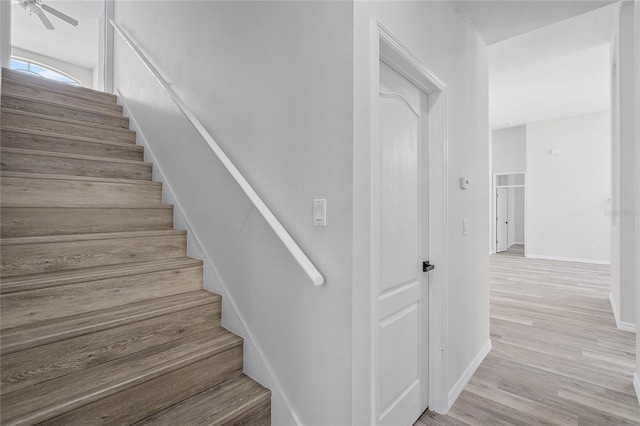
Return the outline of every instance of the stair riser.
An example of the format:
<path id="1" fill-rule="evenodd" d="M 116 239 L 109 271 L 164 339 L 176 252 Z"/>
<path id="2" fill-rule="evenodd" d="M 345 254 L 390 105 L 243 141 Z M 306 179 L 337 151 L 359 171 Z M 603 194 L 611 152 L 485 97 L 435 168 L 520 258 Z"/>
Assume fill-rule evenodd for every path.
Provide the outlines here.
<path id="1" fill-rule="evenodd" d="M 152 180 L 152 167 L 150 163 L 141 163 L 135 164 L 83 159 L 28 154 L 2 151 L 0 165 L 3 171 L 34 173 L 55 174 L 76 176 L 99 177 L 121 179 L 144 180 Z"/>
<path id="2" fill-rule="evenodd" d="M 220 300 L 215 303 L 174 313 L 126 325 L 97 332 L 19 352 L 3 355 L 2 362 L 2 393 L 7 393 L 93 366 L 119 358 L 159 345 L 206 331 L 211 331 L 220 324 Z"/>
<path id="3" fill-rule="evenodd" d="M 80 87 L 69 85 L 62 85 L 58 82 L 42 78 L 35 77 L 18 72 L 13 71 L 13 72 L 3 70 L 3 83 L 6 84 L 13 81 L 26 83 L 37 87 L 53 89 L 54 90 L 63 90 L 67 93 L 95 100 L 100 102 L 114 104 L 116 103 L 116 96 L 109 94 L 90 90 Z"/>
<path id="4" fill-rule="evenodd" d="M 137 208 L 133 209 L 119 208 L 66 208 L 44 207 L 40 208 L 20 207 L 5 207 L 0 210 L 0 227 L 1 237 L 5 238 L 33 236 L 79 234 L 86 233 L 100 233 L 173 229 L 173 208 Z"/>
<path id="5" fill-rule="evenodd" d="M 76 123 L 72 123 L 41 117 L 34 117 L 20 114 L 5 110 L 2 114 L 2 126 L 14 128 L 50 132 L 65 135 L 77 136 L 109 141 L 134 144 L 136 140 L 135 132 L 128 130 L 109 127 L 97 127 Z"/>
<path id="6" fill-rule="evenodd" d="M 35 86 L 17 83 L 7 80 L 3 80 L 2 88 L 2 92 L 6 94 L 21 96 L 39 99 L 45 101 L 57 103 L 63 105 L 74 106 L 80 108 L 89 109 L 98 112 L 114 114 L 122 114 L 123 110 L 122 106 L 114 104 L 107 104 L 100 102 L 96 102 L 86 99 L 70 96 L 57 92 Z"/>
<path id="7" fill-rule="evenodd" d="M 51 152 L 75 154 L 99 157 L 138 161 L 142 161 L 144 157 L 144 152 L 142 147 L 130 144 L 124 145 L 117 145 L 106 143 L 92 142 L 80 140 L 68 139 L 63 136 L 47 136 L 29 133 L 23 133 L 9 130 L 5 130 L 1 132 L 2 140 L 2 146 L 8 148 L 17 148 Z"/>
<path id="8" fill-rule="evenodd" d="M 70 285 L 46 288 L 35 290 L 4 294 L 0 298 L 2 310 L 2 329 L 15 327 L 36 322 L 55 319 L 147 300 L 202 289 L 202 267 L 194 267 L 160 272 L 87 282 Z"/>
<path id="9" fill-rule="evenodd" d="M 160 204 L 162 200 L 162 185 L 140 185 L 119 183 L 55 180 L 9 177 L 2 177 L 1 182 L 3 203 L 12 204 L 32 203 L 75 204 L 108 204 L 125 205 L 130 203 L 137 204 Z"/>
<path id="10" fill-rule="evenodd" d="M 6 96 L 2 96 L 1 104 L 3 108 L 7 108 L 57 117 L 89 122 L 106 126 L 111 126 L 125 129 L 129 129 L 129 121 L 128 117 L 107 115 L 102 113 L 83 110 L 61 105 L 56 105 L 30 100 Z"/>
<path id="11" fill-rule="evenodd" d="M 207 389 L 238 376 L 242 369 L 242 350 L 239 346 L 136 386 L 119 393 L 84 406 L 78 409 L 39 424 L 65 426 L 76 425 L 80 426 L 117 425 L 129 425 L 138 421 Z"/>
<path id="12" fill-rule="evenodd" d="M 100 266 L 186 256 L 186 234 L 181 234 L 172 235 L 81 241 L 69 241 L 25 244 L 5 245 L 1 247 L 1 276 L 5 277 Z"/>

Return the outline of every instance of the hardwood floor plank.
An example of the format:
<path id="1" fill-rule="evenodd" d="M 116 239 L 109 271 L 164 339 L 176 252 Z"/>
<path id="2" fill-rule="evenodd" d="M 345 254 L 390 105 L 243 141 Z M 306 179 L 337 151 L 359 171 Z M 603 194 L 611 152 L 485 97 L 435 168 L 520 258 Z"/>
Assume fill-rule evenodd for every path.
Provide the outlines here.
<path id="1" fill-rule="evenodd" d="M 487 356 L 447 415 L 425 412 L 415 426 L 448 425 L 590 425 L 640 425 L 640 408 L 632 382 L 635 366 L 635 334 L 617 329 L 609 301 L 610 271 L 608 266 L 600 265 L 524 258 L 522 247 L 515 246 L 508 251 L 490 257 L 490 299 L 492 352 Z"/>

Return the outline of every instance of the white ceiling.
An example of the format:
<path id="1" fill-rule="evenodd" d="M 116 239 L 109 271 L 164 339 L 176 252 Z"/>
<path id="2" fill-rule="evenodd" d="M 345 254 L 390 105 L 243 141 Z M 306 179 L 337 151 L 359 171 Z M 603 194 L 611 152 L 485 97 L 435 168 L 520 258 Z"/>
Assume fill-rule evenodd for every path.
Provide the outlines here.
<path id="1" fill-rule="evenodd" d="M 497 1 L 491 0 L 467 0 L 460 3 L 476 27 L 487 46 L 558 22 L 616 2 L 618 0 L 585 0 L 501 0 Z"/>
<path id="2" fill-rule="evenodd" d="M 104 9 L 104 0 L 44 0 L 44 3 L 72 17 L 79 21 L 78 26 L 74 27 L 54 16 L 45 12 L 52 23 L 57 29 L 53 30 L 47 30 L 35 14 L 31 15 L 16 3 L 12 4 L 12 27 L 11 44 L 16 47 L 54 58 L 80 66 L 91 69 L 97 65 L 98 49 L 98 37 L 99 19 Z"/>
<path id="3" fill-rule="evenodd" d="M 495 19 L 485 27 L 477 27 L 484 40 L 502 39 L 511 33 L 520 34 L 492 44 L 488 47 L 490 68 L 490 123 L 492 129 L 518 126 L 526 123 L 610 109 L 610 43 L 615 5 L 602 6 L 603 2 L 559 1 L 551 2 L 508 1 L 492 2 L 477 1 L 464 4 L 467 11 L 470 3 L 475 7 L 485 3 L 496 15 L 500 9 L 504 10 L 501 19 Z M 526 30 L 527 24 L 522 23 L 527 16 L 531 16 L 531 23 L 554 22 L 532 31 Z M 570 10 L 576 13 L 591 5 L 598 5 L 597 9 L 567 19 L 563 18 Z M 472 13 L 470 17 L 476 26 L 481 19 Z M 511 19 L 513 24 L 504 24 Z M 487 15 L 486 9 L 480 16 Z M 543 14 L 539 8 L 546 8 Z"/>
<path id="4" fill-rule="evenodd" d="M 491 128 L 496 129 L 521 125 L 526 123 L 610 109 L 610 41 L 613 24 L 613 13 L 615 6 L 607 6 L 489 46 L 489 107 Z"/>

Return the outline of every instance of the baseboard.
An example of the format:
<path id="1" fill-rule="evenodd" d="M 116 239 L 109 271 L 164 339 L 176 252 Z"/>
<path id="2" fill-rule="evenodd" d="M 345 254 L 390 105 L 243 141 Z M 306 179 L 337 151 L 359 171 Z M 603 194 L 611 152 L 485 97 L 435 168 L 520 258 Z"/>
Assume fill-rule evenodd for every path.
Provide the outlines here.
<path id="1" fill-rule="evenodd" d="M 586 263 L 604 265 L 609 265 L 611 264 L 610 260 L 587 259 L 579 258 L 564 257 L 552 256 L 540 255 L 530 254 L 526 254 L 525 257 L 527 258 L 545 260 L 550 260 L 571 262 Z"/>
<path id="2" fill-rule="evenodd" d="M 638 371 L 634 372 L 633 383 L 637 399 L 638 399 L 638 403 L 640 404 L 640 380 L 637 372 Z"/>
<path id="3" fill-rule="evenodd" d="M 487 355 L 488 355 L 492 348 L 491 340 L 488 340 L 487 342 L 476 355 L 472 361 L 458 380 L 450 390 L 448 396 L 448 410 L 452 407 L 458 397 L 470 380 L 475 372 Z"/>
<path id="4" fill-rule="evenodd" d="M 612 309 L 617 327 L 619 330 L 631 332 L 635 333 L 637 328 L 635 323 L 633 323 L 620 321 L 619 316 L 619 311 L 617 306 L 614 300 L 612 293 L 609 293 L 609 298 Z"/>
<path id="5" fill-rule="evenodd" d="M 247 325 L 245 320 L 227 289 L 207 251 L 203 247 L 192 228 L 190 220 L 182 208 L 180 202 L 167 179 L 150 146 L 126 102 L 117 90 L 118 101 L 123 107 L 124 115 L 130 119 L 130 129 L 137 132 L 137 144 L 145 147 L 145 161 L 153 163 L 153 181 L 163 182 L 163 204 L 174 204 L 174 228 L 187 231 L 187 250 L 188 256 L 203 260 L 203 285 L 205 289 L 221 295 L 223 304 L 222 315 L 222 323 L 224 327 L 244 338 L 244 372 L 249 376 L 271 390 L 271 402 L 272 424 L 302 425 L 299 418 L 282 390 L 282 388 L 264 354 Z"/>
<path id="6" fill-rule="evenodd" d="M 509 244 L 509 247 L 511 247 L 515 245 L 524 245 L 524 242 L 513 242 Z"/>

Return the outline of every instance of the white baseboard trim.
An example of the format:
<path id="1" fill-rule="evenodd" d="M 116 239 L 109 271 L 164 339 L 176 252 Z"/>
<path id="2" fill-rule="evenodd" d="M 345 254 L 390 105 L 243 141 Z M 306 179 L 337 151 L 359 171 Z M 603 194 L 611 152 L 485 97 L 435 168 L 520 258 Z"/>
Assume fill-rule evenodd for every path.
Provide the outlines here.
<path id="1" fill-rule="evenodd" d="M 633 383 L 638 402 L 640 405 L 640 379 L 638 375 L 638 374 L 637 370 L 634 374 Z"/>
<path id="2" fill-rule="evenodd" d="M 153 163 L 153 181 L 164 183 L 162 192 L 163 204 L 174 204 L 174 228 L 187 231 L 187 252 L 190 257 L 202 259 L 204 264 L 203 273 L 203 283 L 204 289 L 221 294 L 223 306 L 222 313 L 222 322 L 224 327 L 244 338 L 244 373 L 271 390 L 271 400 L 272 424 L 302 425 L 302 423 L 285 394 L 262 350 L 248 327 L 245 320 L 227 289 L 207 251 L 203 247 L 193 229 L 171 185 L 167 180 L 162 168 L 156 160 L 153 151 L 139 126 L 126 102 L 117 90 L 118 101 L 123 107 L 124 115 L 130 119 L 130 129 L 135 130 L 137 134 L 137 144 L 145 147 L 145 161 Z"/>
<path id="3" fill-rule="evenodd" d="M 524 245 L 524 242 L 513 242 L 509 244 L 509 247 L 511 247 L 515 245 Z"/>
<path id="4" fill-rule="evenodd" d="M 450 390 L 448 396 L 448 410 L 452 407 L 458 397 L 470 380 L 475 372 L 487 355 L 488 355 L 492 348 L 491 340 L 488 340 L 487 342 L 476 355 L 472 361 L 458 380 Z"/>
<path id="5" fill-rule="evenodd" d="M 619 316 L 619 311 L 617 306 L 614 300 L 612 293 L 610 293 L 609 298 L 612 309 L 614 316 L 617 328 L 620 330 L 625 331 L 636 333 L 636 328 L 637 330 L 636 324 L 633 323 L 620 321 Z"/>
<path id="6" fill-rule="evenodd" d="M 587 259 L 579 258 L 564 257 L 552 256 L 541 255 L 529 254 L 524 255 L 526 258 L 546 260 L 551 260 L 571 262 L 586 263 L 604 265 L 609 265 L 611 264 L 610 260 Z"/>

